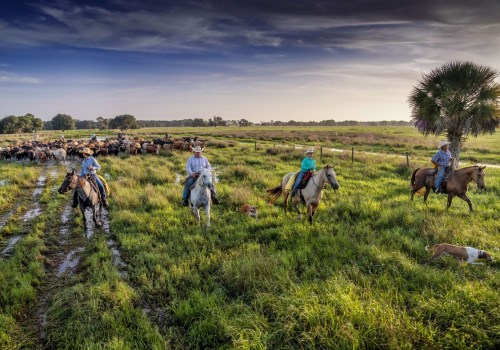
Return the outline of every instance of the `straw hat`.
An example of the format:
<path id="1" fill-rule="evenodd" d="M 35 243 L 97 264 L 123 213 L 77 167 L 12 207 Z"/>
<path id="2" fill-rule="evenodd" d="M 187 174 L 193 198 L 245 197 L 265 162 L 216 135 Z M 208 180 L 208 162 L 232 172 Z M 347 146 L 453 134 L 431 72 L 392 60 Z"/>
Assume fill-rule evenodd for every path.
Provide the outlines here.
<path id="1" fill-rule="evenodd" d="M 441 141 L 440 140 L 438 147 L 438 149 L 441 149 L 443 146 L 451 144 L 447 141 L 445 140 Z"/>
<path id="2" fill-rule="evenodd" d="M 197 146 L 193 148 L 193 152 L 202 152 L 202 150 L 200 146 Z"/>
<path id="3" fill-rule="evenodd" d="M 94 152 L 87 147 L 84 147 L 83 149 L 78 152 L 80 153 L 92 155 Z"/>
<path id="4" fill-rule="evenodd" d="M 311 148 L 309 149 L 303 153 L 307 154 L 314 153 L 315 152 L 314 149 Z"/>

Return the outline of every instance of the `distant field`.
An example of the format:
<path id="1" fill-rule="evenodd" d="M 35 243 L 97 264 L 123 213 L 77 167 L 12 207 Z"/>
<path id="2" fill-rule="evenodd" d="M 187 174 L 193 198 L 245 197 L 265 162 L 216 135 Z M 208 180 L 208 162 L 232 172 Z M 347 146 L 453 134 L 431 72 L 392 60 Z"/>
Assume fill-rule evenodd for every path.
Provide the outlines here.
<path id="1" fill-rule="evenodd" d="M 165 134 L 200 136 L 212 140 L 204 152 L 212 164 L 222 205 L 212 207 L 212 226 L 207 233 L 180 203 L 185 163 L 190 153 L 173 151 L 154 155 L 108 157 L 99 159 L 112 190 L 106 228 L 84 235 L 81 214 L 69 208 L 70 196 L 56 194 L 67 168 L 63 165 L 43 165 L 0 160 L 0 349 L 411 349 L 497 349 L 500 345 L 500 299 L 497 292 L 500 285 L 500 168 L 486 168 L 486 191 L 480 193 L 472 183 L 469 194 L 476 212 L 468 214 L 467 204 L 456 197 L 448 212 L 444 196 L 431 195 L 426 206 L 421 197 L 409 202 L 409 179 L 413 168 L 427 164 L 439 138 L 425 138 L 411 128 L 255 128 L 177 129 L 143 129 L 126 133 L 150 138 Z M 287 147 L 295 144 L 342 148 L 350 152 L 325 151 L 322 161 L 316 154 L 318 165 L 334 164 L 340 186 L 338 193 L 327 187 L 313 226 L 298 221 L 295 214 L 284 215 L 280 198 L 276 206 L 267 204 L 265 189 L 277 185 L 285 173 L 298 170 L 304 150 Z M 481 266 L 465 266 L 448 257 L 429 263 L 425 245 L 443 242 L 472 246 L 490 251 L 498 261 Z M 500 134 L 469 140 L 462 159 L 500 164 Z M 245 203 L 257 204 L 260 210 L 258 222 L 237 213 L 238 206 Z M 0 144 L 32 137 L 28 135 L 0 135 Z M 65 132 L 66 138 L 89 137 L 92 131 Z M 369 154 L 362 151 L 403 155 L 410 152 L 410 167 L 406 167 L 406 159 L 382 154 Z M 40 136 L 53 139 L 58 133 L 43 132 Z M 356 150 L 354 163 L 350 158 L 352 146 Z M 117 135 L 108 130 L 97 135 Z M 79 167 L 74 160 L 68 166 Z"/>
<path id="2" fill-rule="evenodd" d="M 209 139 L 228 139 L 239 142 L 252 143 L 256 141 L 263 146 L 303 144 L 314 146 L 320 146 L 350 150 L 353 146 L 356 151 L 378 152 L 404 155 L 407 151 L 411 156 L 431 157 L 435 151 L 440 140 L 444 138 L 431 136 L 425 137 L 413 127 L 377 127 L 229 127 L 207 128 L 148 128 L 126 131 L 127 135 L 138 135 L 146 138 L 161 137 L 168 133 L 174 136 L 199 136 Z M 487 163 L 500 164 L 500 131 L 492 135 L 483 135 L 476 138 L 470 137 L 466 140 L 461 155 L 461 160 L 468 163 Z M 115 137 L 120 130 L 93 131 L 89 130 L 77 130 L 64 132 L 66 139 L 73 138 L 89 137 L 94 132 L 98 135 Z M 23 135 L 0 135 L 0 146 L 18 140 L 32 139 L 32 135 L 25 134 Z M 61 132 L 44 131 L 40 133 L 41 137 L 52 139 L 60 136 Z"/>

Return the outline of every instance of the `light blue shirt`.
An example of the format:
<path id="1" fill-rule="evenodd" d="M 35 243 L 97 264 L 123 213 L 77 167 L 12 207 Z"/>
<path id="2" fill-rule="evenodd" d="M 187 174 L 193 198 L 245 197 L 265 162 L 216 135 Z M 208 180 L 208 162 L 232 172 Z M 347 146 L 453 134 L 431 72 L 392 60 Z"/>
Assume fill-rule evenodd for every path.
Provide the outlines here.
<path id="1" fill-rule="evenodd" d="M 90 157 L 88 158 L 83 160 L 82 163 L 82 170 L 80 176 L 84 176 L 87 174 L 96 174 L 96 170 L 102 169 L 101 168 L 101 167 L 94 157 Z M 88 166 L 92 166 L 93 168 L 93 170 L 88 170 Z"/>
<path id="2" fill-rule="evenodd" d="M 200 173 L 204 169 L 211 170 L 211 166 L 207 158 L 203 156 L 199 157 L 199 158 L 193 155 L 188 160 L 186 164 L 186 170 L 189 176 L 190 176 L 194 173 Z"/>
<path id="3" fill-rule="evenodd" d="M 450 150 L 446 151 L 440 150 L 433 156 L 432 161 L 437 163 L 439 166 L 443 166 L 446 167 L 450 166 L 451 154 Z"/>

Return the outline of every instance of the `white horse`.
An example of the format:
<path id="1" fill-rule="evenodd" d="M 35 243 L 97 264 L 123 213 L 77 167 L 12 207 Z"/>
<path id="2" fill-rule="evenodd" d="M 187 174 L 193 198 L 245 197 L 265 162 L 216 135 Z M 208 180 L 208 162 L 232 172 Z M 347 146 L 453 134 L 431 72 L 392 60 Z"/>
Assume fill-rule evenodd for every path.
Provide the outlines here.
<path id="1" fill-rule="evenodd" d="M 294 207 L 298 215 L 299 220 L 302 220 L 302 215 L 298 207 L 299 202 L 302 200 L 306 206 L 309 223 L 312 224 L 314 213 L 322 197 L 322 192 L 325 184 L 329 183 L 335 191 L 339 189 L 339 185 L 336 176 L 335 172 L 331 166 L 327 165 L 311 177 L 305 188 L 298 190 L 293 199 Z M 271 196 L 271 202 L 275 202 L 282 193 L 284 194 L 284 209 L 286 214 L 287 210 L 289 193 L 285 191 L 286 186 L 289 179 L 294 173 L 292 172 L 285 175 L 280 185 L 273 188 L 266 190 Z"/>
<path id="2" fill-rule="evenodd" d="M 198 178 L 195 182 L 191 191 L 189 200 L 190 200 L 192 211 L 199 222 L 200 220 L 200 216 L 199 209 L 203 207 L 205 209 L 207 222 L 207 227 L 210 227 L 210 216 L 211 198 L 211 194 L 210 189 L 212 185 L 211 182 L 211 174 L 209 170 L 203 169 Z"/>
<path id="3" fill-rule="evenodd" d="M 53 155 L 58 164 L 60 162 L 62 162 L 64 165 L 65 163 L 66 155 L 66 151 L 63 149 L 61 148 L 54 151 L 53 150 Z"/>

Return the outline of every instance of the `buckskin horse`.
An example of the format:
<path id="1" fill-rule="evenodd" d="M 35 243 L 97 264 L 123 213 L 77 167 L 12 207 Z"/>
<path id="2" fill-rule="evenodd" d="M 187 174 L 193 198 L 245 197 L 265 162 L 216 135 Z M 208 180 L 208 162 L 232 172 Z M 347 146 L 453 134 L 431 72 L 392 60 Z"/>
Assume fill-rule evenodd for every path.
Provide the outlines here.
<path id="1" fill-rule="evenodd" d="M 92 215 L 95 226 L 99 229 L 102 225 L 101 219 L 102 213 L 102 204 L 100 200 L 99 190 L 93 186 L 91 184 L 85 177 L 78 176 L 73 169 L 72 172 L 68 172 L 62 184 L 58 190 L 58 193 L 62 194 L 67 192 L 76 188 L 78 195 L 78 201 L 80 209 L 82 213 L 84 226 L 84 230 L 87 230 L 87 226 L 85 214 L 85 210 L 89 207 L 92 211 Z"/>
<path id="2" fill-rule="evenodd" d="M 451 206 L 452 200 L 455 196 L 457 196 L 468 203 L 470 213 L 473 211 L 472 205 L 470 200 L 467 196 L 468 186 L 470 182 L 475 182 L 480 190 L 486 189 L 485 188 L 484 178 L 485 174 L 484 170 L 485 166 L 478 166 L 476 165 L 456 170 L 446 182 L 446 190 L 448 197 L 447 209 Z M 435 180 L 436 176 L 433 168 L 417 168 L 413 173 L 410 181 L 411 193 L 411 200 L 413 200 L 414 194 L 425 186 L 424 202 L 426 202 L 431 189 L 435 190 Z"/>
<path id="3" fill-rule="evenodd" d="M 325 184 L 329 183 L 335 191 L 339 189 L 339 185 L 333 167 L 327 165 L 311 177 L 305 188 L 298 190 L 293 200 L 293 204 L 298 216 L 299 220 L 302 220 L 302 215 L 298 207 L 299 202 L 302 200 L 306 206 L 309 223 L 312 224 L 315 211 L 322 197 L 322 192 Z M 284 176 L 280 185 L 265 191 L 271 196 L 271 203 L 274 203 L 282 193 L 284 196 L 284 210 L 286 215 L 287 210 L 289 193 L 285 189 L 287 182 L 294 173 L 292 172 Z"/>

